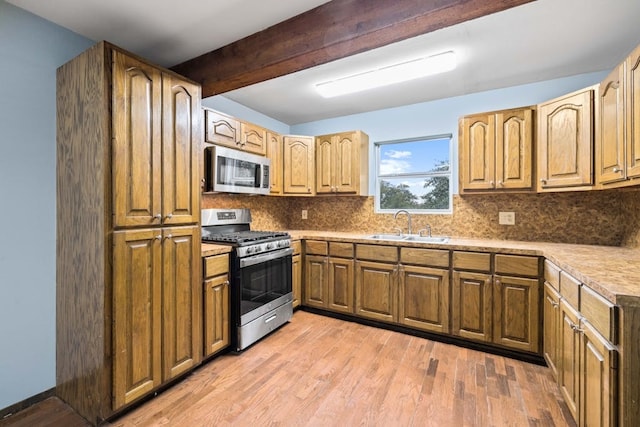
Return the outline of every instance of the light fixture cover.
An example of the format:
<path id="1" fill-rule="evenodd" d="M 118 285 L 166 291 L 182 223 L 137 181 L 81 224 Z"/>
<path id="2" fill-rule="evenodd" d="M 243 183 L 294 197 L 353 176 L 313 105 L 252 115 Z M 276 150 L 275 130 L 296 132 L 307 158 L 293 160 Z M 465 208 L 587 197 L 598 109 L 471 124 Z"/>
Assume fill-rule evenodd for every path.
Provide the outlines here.
<path id="1" fill-rule="evenodd" d="M 456 59 L 454 51 L 448 51 L 443 53 L 388 66 L 378 69 L 342 78 L 327 82 L 316 84 L 316 89 L 320 95 L 326 98 L 334 97 L 342 95 L 411 80 L 452 70 L 456 67 Z"/>

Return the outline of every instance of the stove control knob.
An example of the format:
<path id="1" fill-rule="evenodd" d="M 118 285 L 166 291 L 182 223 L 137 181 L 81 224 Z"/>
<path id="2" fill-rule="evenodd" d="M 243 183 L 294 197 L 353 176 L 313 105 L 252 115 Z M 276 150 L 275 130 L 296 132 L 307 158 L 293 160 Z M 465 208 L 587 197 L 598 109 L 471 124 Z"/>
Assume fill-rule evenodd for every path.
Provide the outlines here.
<path id="1" fill-rule="evenodd" d="M 253 247 L 248 247 L 246 250 L 247 254 L 249 254 L 253 252 Z"/>
<path id="2" fill-rule="evenodd" d="M 268 250 L 272 249 L 272 245 L 271 243 L 267 243 L 266 245 L 266 249 Z"/>

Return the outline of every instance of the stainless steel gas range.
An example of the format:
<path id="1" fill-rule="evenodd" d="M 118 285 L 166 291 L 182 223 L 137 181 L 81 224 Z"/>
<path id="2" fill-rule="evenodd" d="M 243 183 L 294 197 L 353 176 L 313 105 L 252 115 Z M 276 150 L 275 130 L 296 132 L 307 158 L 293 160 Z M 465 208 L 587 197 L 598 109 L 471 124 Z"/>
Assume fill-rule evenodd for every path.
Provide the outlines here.
<path id="1" fill-rule="evenodd" d="M 292 252 L 290 235 L 286 232 L 268 231 L 255 231 L 250 229 L 251 215 L 249 209 L 203 209 L 202 214 L 202 241 L 207 243 L 224 244 L 232 246 L 230 261 L 231 293 L 231 346 L 237 351 L 243 350 L 277 328 L 288 322 L 292 316 L 292 278 L 291 274 Z"/>

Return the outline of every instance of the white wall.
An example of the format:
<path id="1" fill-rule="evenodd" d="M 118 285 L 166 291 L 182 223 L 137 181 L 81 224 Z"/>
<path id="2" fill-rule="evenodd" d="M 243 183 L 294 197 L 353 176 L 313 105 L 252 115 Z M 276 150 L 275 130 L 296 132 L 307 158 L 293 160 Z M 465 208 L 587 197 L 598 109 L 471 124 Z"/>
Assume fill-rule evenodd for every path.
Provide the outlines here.
<path id="1" fill-rule="evenodd" d="M 55 287 L 56 132 L 55 117 L 56 68 L 90 46 L 93 42 L 0 0 L 0 124 L 0 409 L 4 408 L 55 386 Z"/>

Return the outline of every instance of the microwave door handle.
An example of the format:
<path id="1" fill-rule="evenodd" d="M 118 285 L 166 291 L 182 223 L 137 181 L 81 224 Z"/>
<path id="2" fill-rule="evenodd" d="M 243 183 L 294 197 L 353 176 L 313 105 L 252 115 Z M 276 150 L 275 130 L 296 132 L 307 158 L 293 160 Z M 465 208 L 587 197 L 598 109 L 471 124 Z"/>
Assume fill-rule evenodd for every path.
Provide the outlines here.
<path id="1" fill-rule="evenodd" d="M 254 183 L 254 188 L 260 188 L 261 180 L 261 165 L 258 163 L 255 164 Z"/>

